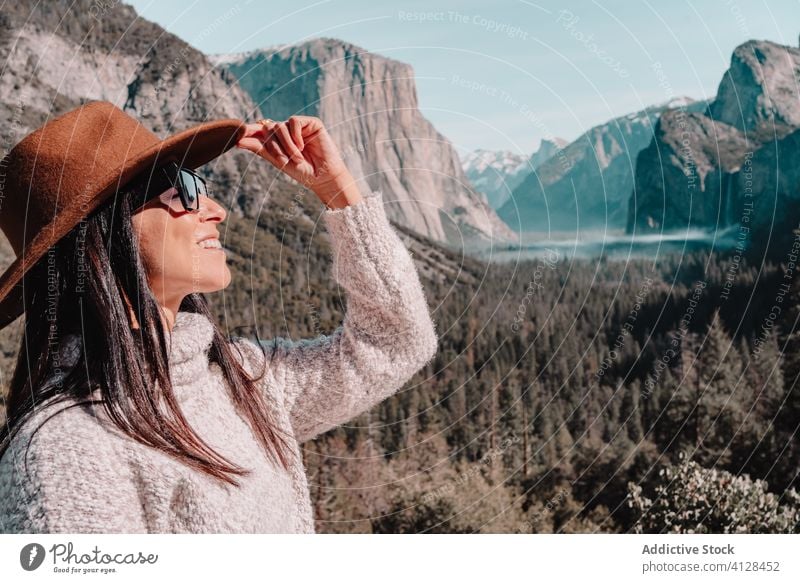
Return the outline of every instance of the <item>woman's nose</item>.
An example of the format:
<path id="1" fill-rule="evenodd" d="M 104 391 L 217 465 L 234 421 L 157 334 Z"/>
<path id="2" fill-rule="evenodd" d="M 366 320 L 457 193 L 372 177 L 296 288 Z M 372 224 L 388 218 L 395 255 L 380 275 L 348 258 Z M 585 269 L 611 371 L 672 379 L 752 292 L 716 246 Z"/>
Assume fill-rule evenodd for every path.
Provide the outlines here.
<path id="1" fill-rule="evenodd" d="M 204 220 L 209 220 L 214 219 L 222 222 L 226 217 L 227 213 L 223 206 L 217 202 L 210 196 L 201 196 L 201 213 L 203 216 Z"/>

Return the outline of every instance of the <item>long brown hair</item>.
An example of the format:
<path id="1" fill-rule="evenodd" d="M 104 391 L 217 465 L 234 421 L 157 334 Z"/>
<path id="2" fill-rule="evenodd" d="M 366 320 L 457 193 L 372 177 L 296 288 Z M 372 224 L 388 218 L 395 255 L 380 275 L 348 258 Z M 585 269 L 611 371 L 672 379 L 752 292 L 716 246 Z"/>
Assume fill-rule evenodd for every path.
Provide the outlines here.
<path id="1" fill-rule="evenodd" d="M 150 290 L 132 223 L 133 212 L 149 198 L 147 176 L 141 176 L 119 191 L 50 250 L 26 277 L 25 318 L 24 332 L 7 399 L 7 421 L 0 440 L 0 458 L 4 454 L 18 429 L 42 407 L 35 405 L 51 398 L 50 404 L 90 398 L 98 388 L 103 399 L 78 401 L 69 407 L 102 404 L 115 426 L 136 441 L 160 450 L 194 468 L 234 485 L 240 485 L 233 477 L 251 473 L 218 454 L 194 432 L 179 410 L 170 380 L 167 348 L 160 308 Z M 230 343 L 220 331 L 203 294 L 194 293 L 184 298 L 179 310 L 203 314 L 212 321 L 214 332 L 208 360 L 220 367 L 236 408 L 248 422 L 269 458 L 288 469 L 289 437 L 279 429 L 267 400 L 255 384 L 266 373 L 267 359 L 259 376 L 252 378 L 233 355 L 232 344 L 242 356 L 238 343 Z M 85 349 L 59 382 L 48 382 L 59 363 L 52 339 L 76 334 Z M 140 327 L 134 331 L 126 298 L 130 303 Z M 256 331 L 257 345 L 266 353 Z M 167 415 L 159 406 L 167 405 Z"/>

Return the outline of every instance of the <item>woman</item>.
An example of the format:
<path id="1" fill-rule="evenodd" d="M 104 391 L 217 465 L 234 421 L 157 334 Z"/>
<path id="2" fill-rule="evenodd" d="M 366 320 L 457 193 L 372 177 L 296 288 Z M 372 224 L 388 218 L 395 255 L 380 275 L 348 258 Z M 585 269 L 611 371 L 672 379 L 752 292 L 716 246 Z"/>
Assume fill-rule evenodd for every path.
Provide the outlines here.
<path id="1" fill-rule="evenodd" d="M 251 125 L 228 119 L 202 124 L 162 141 L 109 102 L 92 102 L 48 123 L 17 145 L 4 160 L 7 176 L 0 224 L 19 257 L 0 279 L 0 327 L 25 310 L 24 335 L 7 400 L 7 431 L 0 448 L 0 531 L 7 533 L 224 533 L 313 532 L 314 524 L 299 444 L 356 416 L 392 394 L 433 357 L 438 342 L 416 270 L 404 246 L 387 220 L 380 191 L 361 195 L 320 119 L 297 115 L 282 123 L 266 120 Z M 215 324 L 203 294 L 224 289 L 232 279 L 217 237 L 227 212 L 204 189 L 203 179 L 191 171 L 235 146 L 251 151 L 310 188 L 327 207 L 321 215 L 332 242 L 335 279 L 345 290 L 348 307 L 344 322 L 332 335 L 294 343 L 280 338 L 268 343 L 225 337 Z"/>

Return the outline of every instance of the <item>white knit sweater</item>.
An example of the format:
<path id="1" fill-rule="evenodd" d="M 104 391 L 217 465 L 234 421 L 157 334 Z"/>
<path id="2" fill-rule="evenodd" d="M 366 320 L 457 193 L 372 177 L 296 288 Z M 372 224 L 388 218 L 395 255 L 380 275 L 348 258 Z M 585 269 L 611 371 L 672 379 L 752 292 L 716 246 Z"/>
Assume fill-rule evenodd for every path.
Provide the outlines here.
<path id="1" fill-rule="evenodd" d="M 169 372 L 184 415 L 201 437 L 219 453 L 253 473 L 239 478 L 241 489 L 195 471 L 163 453 L 132 440 L 107 423 L 101 406 L 69 408 L 47 421 L 34 436 L 28 452 L 26 472 L 23 457 L 32 430 L 64 404 L 37 413 L 21 430 L 0 462 L 0 532 L 11 533 L 306 533 L 315 531 L 309 492 L 299 444 L 362 413 L 397 391 L 436 354 L 437 337 L 419 278 L 409 253 L 386 218 L 380 191 L 366 194 L 361 202 L 342 209 L 323 211 L 323 220 L 332 240 L 334 276 L 345 292 L 346 312 L 343 324 L 332 335 L 296 342 L 280 339 L 266 343 L 271 361 L 259 386 L 274 406 L 280 426 L 294 436 L 290 472 L 270 462 L 245 421 L 235 411 L 217 365 L 209 366 L 208 355 L 213 329 L 211 321 L 201 315 L 180 311 L 172 335 Z M 251 341 L 234 337 L 245 355 L 245 368 L 260 372 L 261 351 Z"/>

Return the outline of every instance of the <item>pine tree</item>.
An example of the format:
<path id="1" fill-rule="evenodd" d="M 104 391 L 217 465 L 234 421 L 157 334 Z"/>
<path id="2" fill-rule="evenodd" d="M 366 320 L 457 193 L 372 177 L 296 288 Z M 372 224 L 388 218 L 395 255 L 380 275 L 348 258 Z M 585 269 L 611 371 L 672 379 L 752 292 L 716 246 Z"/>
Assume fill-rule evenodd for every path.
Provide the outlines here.
<path id="1" fill-rule="evenodd" d="M 790 291 L 786 300 L 785 315 L 781 322 L 781 330 L 783 331 L 779 340 L 784 349 L 782 371 L 784 379 L 784 394 L 785 402 L 778 420 L 779 428 L 784 432 L 791 434 L 797 429 L 800 417 L 800 278 L 795 277 L 792 282 Z"/>
<path id="2" fill-rule="evenodd" d="M 741 375 L 742 371 L 741 356 L 725 330 L 718 309 L 713 313 L 697 363 L 698 387 L 697 397 L 694 410 L 690 414 L 690 421 L 687 426 L 697 448 L 696 458 L 701 464 L 710 465 L 717 463 L 727 465 L 731 460 L 730 445 L 734 436 L 741 428 L 746 412 L 744 405 L 745 390 L 741 389 Z"/>
<path id="3" fill-rule="evenodd" d="M 624 423 L 627 431 L 628 436 L 633 443 L 638 443 L 644 438 L 644 431 L 642 423 L 642 412 L 640 406 L 641 381 L 635 379 L 626 386 L 622 387 L 623 395 L 620 411 L 620 423 Z"/>
<path id="4" fill-rule="evenodd" d="M 777 341 L 778 332 L 773 328 L 765 335 L 758 339 L 752 352 L 744 350 L 749 356 L 745 364 L 745 385 L 749 395 L 747 416 L 734 444 L 734 457 L 740 459 L 739 468 L 757 478 L 769 478 L 775 461 L 780 455 L 786 442 L 781 439 L 776 423 L 781 407 L 783 396 L 782 356 Z M 734 469 L 737 462 L 734 458 Z"/>

